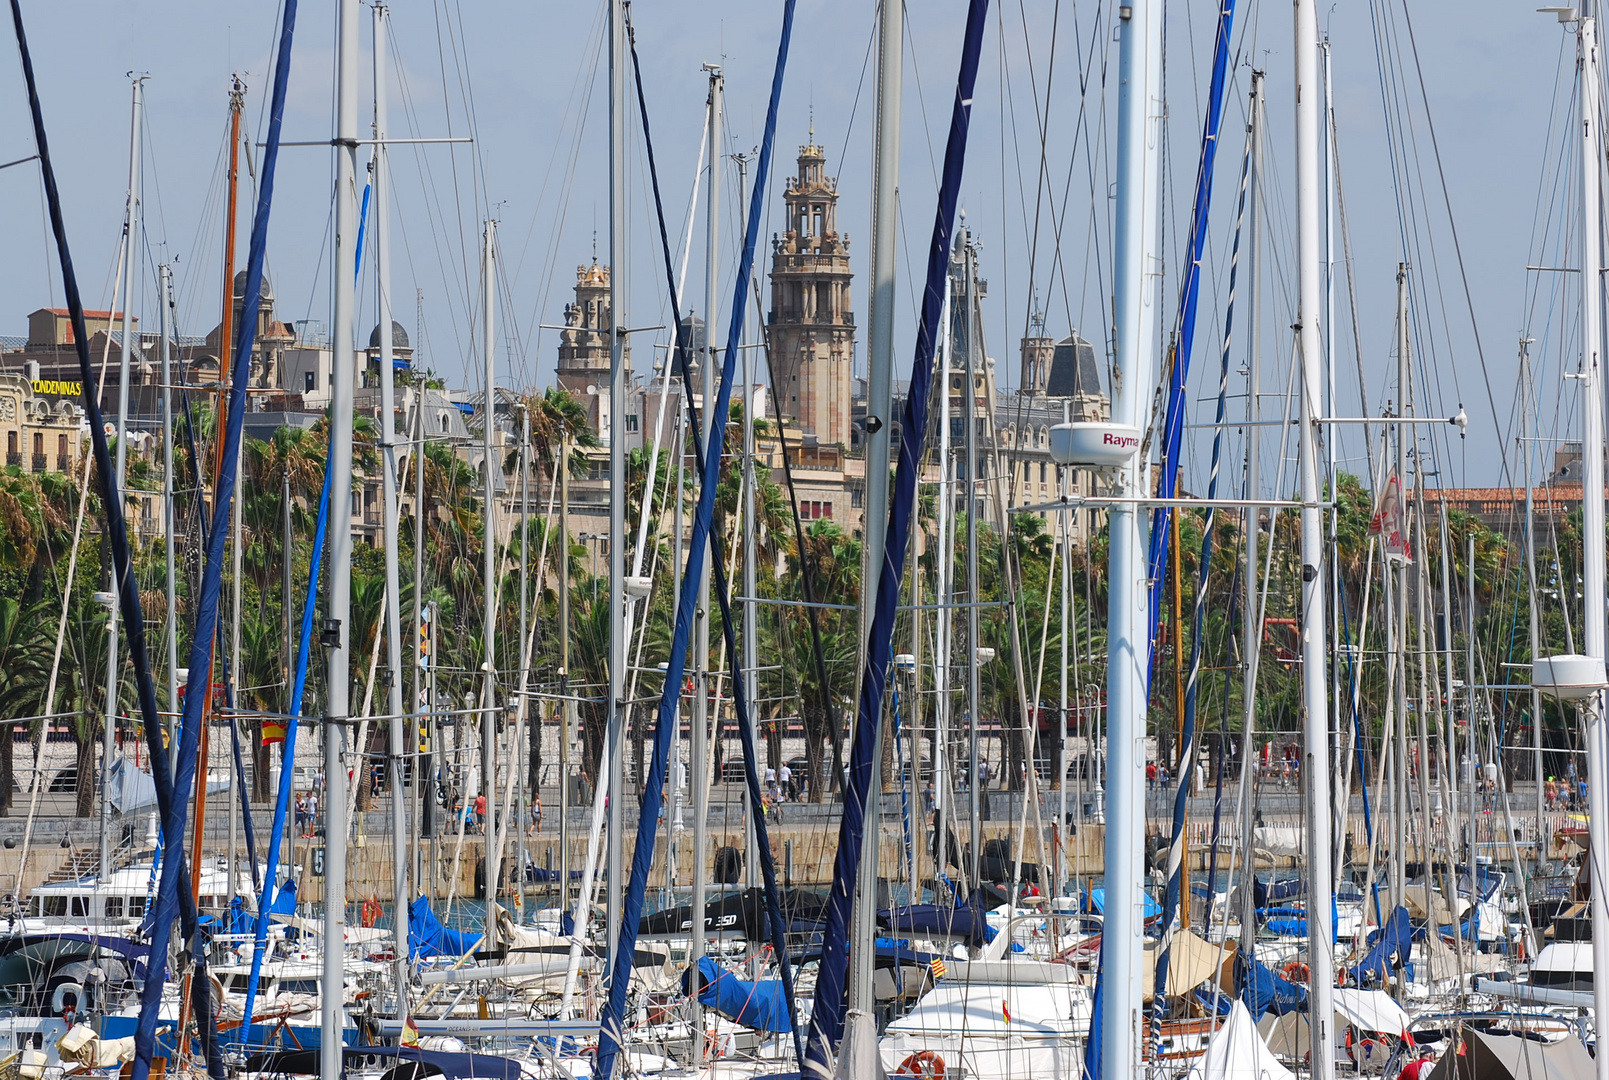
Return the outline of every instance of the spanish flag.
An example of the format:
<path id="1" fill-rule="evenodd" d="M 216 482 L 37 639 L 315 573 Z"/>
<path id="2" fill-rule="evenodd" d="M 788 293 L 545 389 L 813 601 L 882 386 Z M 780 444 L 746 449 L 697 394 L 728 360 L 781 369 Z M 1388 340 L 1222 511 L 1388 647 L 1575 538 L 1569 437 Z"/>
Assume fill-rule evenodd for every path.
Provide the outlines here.
<path id="1" fill-rule="evenodd" d="M 405 1018 L 400 1037 L 400 1045 L 414 1047 L 419 1045 L 420 1037 L 418 1029 L 410 1014 Z"/>
<path id="2" fill-rule="evenodd" d="M 284 742 L 286 735 L 286 722 L 279 718 L 264 718 L 261 727 L 261 745 L 266 746 Z"/>

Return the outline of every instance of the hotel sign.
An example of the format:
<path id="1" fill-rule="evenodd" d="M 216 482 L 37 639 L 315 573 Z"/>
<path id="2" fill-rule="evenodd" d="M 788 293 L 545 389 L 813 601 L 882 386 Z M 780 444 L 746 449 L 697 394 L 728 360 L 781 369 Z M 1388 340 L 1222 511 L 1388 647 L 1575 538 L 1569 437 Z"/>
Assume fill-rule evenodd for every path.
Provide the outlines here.
<path id="1" fill-rule="evenodd" d="M 72 381 L 45 379 L 36 379 L 31 381 L 32 392 L 37 395 L 78 397 L 83 395 L 82 381 Z"/>

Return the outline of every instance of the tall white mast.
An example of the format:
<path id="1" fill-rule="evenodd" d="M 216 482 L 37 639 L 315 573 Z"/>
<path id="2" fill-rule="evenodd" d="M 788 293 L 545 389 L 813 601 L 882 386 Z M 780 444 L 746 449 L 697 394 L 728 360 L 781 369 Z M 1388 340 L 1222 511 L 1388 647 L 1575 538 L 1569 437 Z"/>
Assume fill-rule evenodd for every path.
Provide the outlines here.
<path id="1" fill-rule="evenodd" d="M 693 631 L 693 710 L 690 749 L 693 802 L 692 919 L 689 964 L 696 966 L 705 951 L 705 906 L 707 899 L 708 806 L 710 777 L 708 692 L 710 555 L 707 551 L 695 581 L 682 583 L 698 590 Z M 708 75 L 707 124 L 706 237 L 704 293 L 704 342 L 699 360 L 701 380 L 699 421 L 706 448 L 711 437 L 709 408 L 714 396 L 716 314 L 718 310 L 719 219 L 724 138 L 724 78 L 718 65 L 705 64 Z M 703 1061 L 703 1012 L 695 996 L 692 1002 L 695 1066 Z M 679 537 L 683 523 L 678 515 L 677 530 Z"/>
<path id="2" fill-rule="evenodd" d="M 497 709 L 495 642 L 496 602 L 496 554 L 497 550 L 495 481 L 502 468 L 497 460 L 495 379 L 496 221 L 488 218 L 484 228 L 483 274 L 483 345 L 484 355 L 483 452 L 484 456 L 483 563 L 483 614 L 484 678 L 481 708 L 481 776 L 479 793 L 486 801 L 487 812 L 483 822 L 486 894 L 485 948 L 495 949 L 497 938 L 495 897 L 500 876 L 499 853 L 491 840 L 497 815 L 495 793 Z M 616 575 L 610 580 L 621 581 Z"/>
<path id="3" fill-rule="evenodd" d="M 172 267 L 164 263 L 159 269 L 160 287 L 160 348 L 162 391 L 164 550 L 166 574 L 166 610 L 164 622 L 164 640 L 167 659 L 167 708 L 171 713 L 179 710 L 177 671 L 178 663 L 174 523 L 172 388 L 171 366 L 172 312 Z M 176 745 L 176 738 L 170 740 L 170 745 Z"/>
<path id="4" fill-rule="evenodd" d="M 1582 142 L 1580 158 L 1582 191 L 1581 322 L 1582 359 L 1579 377 L 1582 391 L 1583 437 L 1583 534 L 1584 650 L 1601 664 L 1605 654 L 1605 539 L 1603 387 L 1601 370 L 1603 281 L 1601 201 L 1603 154 L 1600 120 L 1602 72 L 1593 0 L 1583 0 L 1577 27 L 1578 35 Z M 1585 701 L 1587 735 L 1589 812 L 1592 859 L 1593 966 L 1596 971 L 1609 971 L 1609 881 L 1605 881 L 1603 853 L 1609 846 L 1609 779 L 1604 764 L 1609 761 L 1609 742 L 1605 733 L 1604 694 L 1600 689 Z M 1594 1014 L 1601 1026 L 1609 1016 L 1609 978 L 1594 979 Z M 1598 1080 L 1609 1080 L 1609 1054 L 1599 1054 L 1595 1063 Z"/>
<path id="5" fill-rule="evenodd" d="M 387 709 L 390 719 L 388 737 L 388 777 L 392 798 L 393 892 L 398 1018 L 407 1014 L 408 896 L 407 879 L 409 819 L 406 794 L 402 783 L 406 725 L 402 683 L 402 628 L 400 610 L 399 536 L 399 464 L 395 410 L 393 318 L 389 258 L 389 183 L 387 93 L 388 89 L 387 46 L 388 6 L 382 1 L 373 5 L 373 85 L 374 103 L 373 204 L 380 336 L 381 444 L 386 635 L 387 639 Z"/>
<path id="6" fill-rule="evenodd" d="M 140 255 L 140 186 L 142 89 L 145 76 L 136 74 L 132 79 L 130 142 L 123 267 L 124 279 L 122 291 L 124 297 L 119 368 L 117 436 L 114 473 L 119 493 L 124 489 L 128 438 L 130 369 L 133 344 L 133 291 L 137 277 L 136 268 Z M 116 758 L 116 723 L 120 679 L 118 619 L 115 600 L 108 607 L 106 696 L 103 728 L 102 792 L 100 854 L 100 872 L 103 882 L 111 869 L 112 803 L 106 796 L 110 770 Z M 109 591 L 114 599 L 120 591 L 114 572 Z"/>
<path id="7" fill-rule="evenodd" d="M 1108 892 L 1102 952 L 1104 1005 L 1101 1019 L 1105 1075 L 1116 1077 L 1141 1076 L 1142 941 L 1143 921 L 1139 893 L 1143 879 L 1143 739 L 1146 727 L 1149 650 L 1149 606 L 1142 510 L 1131 503 L 1114 503 L 1109 513 L 1109 593 L 1107 701 L 1108 790 L 1104 864 Z M 1159 249 L 1162 6 L 1159 0 L 1136 0 L 1119 11 L 1120 68 L 1114 292 L 1116 366 L 1111 413 L 1112 423 L 1143 430 L 1157 379 L 1159 281 L 1154 271 Z M 1137 454 L 1117 470 L 1114 495 L 1133 498 L 1149 494 L 1148 471 Z"/>
<path id="8" fill-rule="evenodd" d="M 1298 0 L 1295 5 L 1298 288 L 1298 352 L 1301 365 L 1300 464 L 1302 586 L 1301 635 L 1304 755 L 1301 767 L 1309 831 L 1307 924 L 1311 978 L 1312 1080 L 1334 1080 L 1332 988 L 1334 984 L 1329 726 L 1327 686 L 1328 642 L 1326 603 L 1324 520 L 1320 502 L 1324 495 L 1318 453 L 1325 359 L 1322 343 L 1324 245 L 1320 225 L 1319 110 L 1322 94 L 1316 0 Z"/>
<path id="9" fill-rule="evenodd" d="M 609 791 L 615 796 L 609 800 L 607 918 L 609 971 L 614 971 L 622 910 L 625 869 L 623 836 L 624 822 L 624 732 L 627 641 L 625 631 L 625 416 L 628 379 L 624 351 L 626 329 L 623 278 L 625 270 L 625 126 L 627 55 L 624 0 L 610 0 L 609 132 L 610 200 L 609 225 L 610 270 L 609 295 L 611 316 L 610 443 L 609 574 L 614 587 L 609 588 L 608 749 Z"/>
<path id="10" fill-rule="evenodd" d="M 1249 137 L 1253 146 L 1247 193 L 1250 210 L 1247 251 L 1249 276 L 1248 308 L 1246 497 L 1250 503 L 1259 498 L 1259 462 L 1262 278 L 1261 246 L 1263 233 L 1262 194 L 1263 73 L 1254 69 L 1251 76 Z M 1240 806 L 1243 836 L 1252 837 L 1254 806 L 1251 794 L 1253 740 L 1257 717 L 1256 690 L 1262 631 L 1258 584 L 1261 509 L 1248 504 L 1244 518 L 1242 648 L 1244 669 Z M 1255 927 L 1255 894 L 1247 880 L 1242 886 L 1241 926 Z"/>
<path id="11" fill-rule="evenodd" d="M 892 420 L 892 386 L 903 44 L 903 3 L 886 0 L 879 5 L 879 45 L 871 252 L 872 274 L 869 303 L 863 581 L 874 590 L 883 566 L 887 516 Z M 862 845 L 850 939 L 858 943 L 850 952 L 847 1037 L 855 1042 L 853 1062 L 864 1070 L 875 1047 L 875 1003 L 872 987 L 876 953 L 870 946 L 876 921 L 882 750 L 885 726 L 880 719 L 875 728 L 872 774 L 865 810 L 866 832 L 872 841 Z M 872 606 L 862 605 L 861 637 L 869 632 Z"/>
<path id="12" fill-rule="evenodd" d="M 953 780 L 950 769 L 949 721 L 951 710 L 952 607 L 954 481 L 950 438 L 952 349 L 951 302 L 953 275 L 946 272 L 944 301 L 941 309 L 939 349 L 939 490 L 936 509 L 936 548 L 938 555 L 934 665 L 934 693 L 935 697 L 933 762 L 936 775 L 934 819 L 935 879 L 943 877 L 949 855 L 949 822 L 955 813 L 952 804 Z"/>
<path id="13" fill-rule="evenodd" d="M 356 150 L 358 140 L 359 0 L 338 0 L 335 159 L 335 234 L 332 325 L 332 379 L 329 470 L 333 524 L 329 531 L 328 616 L 322 638 L 329 652 L 325 735 L 326 819 L 323 986 L 344 986 L 344 946 L 346 886 L 346 773 L 343 753 L 350 692 L 350 606 L 352 545 L 350 498 L 353 462 L 355 263 L 357 233 Z M 342 1080 L 342 995 L 333 992 L 321 995 L 321 1080 Z"/>

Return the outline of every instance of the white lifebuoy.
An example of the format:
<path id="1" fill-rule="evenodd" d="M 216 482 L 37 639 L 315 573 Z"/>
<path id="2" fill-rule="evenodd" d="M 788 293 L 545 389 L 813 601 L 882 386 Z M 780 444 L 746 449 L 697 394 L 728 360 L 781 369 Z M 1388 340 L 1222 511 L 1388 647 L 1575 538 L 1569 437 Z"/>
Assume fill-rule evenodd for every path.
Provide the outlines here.
<path id="1" fill-rule="evenodd" d="M 77 1011 L 83 1011 L 85 1007 L 85 991 L 81 984 L 74 982 L 65 982 L 58 985 L 54 990 L 51 1001 L 51 1013 L 59 1017 L 67 1010 L 68 1006 L 66 999 L 70 993 L 76 998 L 72 1007 Z"/>

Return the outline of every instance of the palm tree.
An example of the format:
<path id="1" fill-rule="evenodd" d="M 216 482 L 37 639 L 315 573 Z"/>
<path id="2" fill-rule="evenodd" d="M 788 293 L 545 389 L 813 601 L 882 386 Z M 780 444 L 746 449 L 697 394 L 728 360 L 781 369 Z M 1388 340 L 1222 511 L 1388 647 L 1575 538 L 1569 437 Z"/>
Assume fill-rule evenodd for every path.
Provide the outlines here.
<path id="1" fill-rule="evenodd" d="M 0 597 L 0 721 L 12 721 L 43 714 L 43 693 L 49 672 L 50 638 L 42 629 L 54 624 L 44 603 L 26 608 L 13 597 Z M 15 783 L 14 758 L 15 726 L 0 723 L 0 817 L 10 810 Z M 41 722 L 36 720 L 29 730 Z"/>

